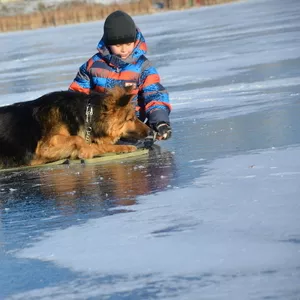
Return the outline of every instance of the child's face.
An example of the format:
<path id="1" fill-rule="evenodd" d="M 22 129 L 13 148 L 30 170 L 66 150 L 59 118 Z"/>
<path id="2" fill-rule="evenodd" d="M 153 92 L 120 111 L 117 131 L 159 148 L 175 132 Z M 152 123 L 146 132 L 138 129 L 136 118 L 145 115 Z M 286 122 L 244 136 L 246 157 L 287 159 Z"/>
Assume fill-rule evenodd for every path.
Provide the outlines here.
<path id="1" fill-rule="evenodd" d="M 126 59 L 132 52 L 134 48 L 134 42 L 130 43 L 122 44 L 112 45 L 111 44 L 110 49 L 113 54 L 118 56 L 122 58 L 122 59 Z"/>

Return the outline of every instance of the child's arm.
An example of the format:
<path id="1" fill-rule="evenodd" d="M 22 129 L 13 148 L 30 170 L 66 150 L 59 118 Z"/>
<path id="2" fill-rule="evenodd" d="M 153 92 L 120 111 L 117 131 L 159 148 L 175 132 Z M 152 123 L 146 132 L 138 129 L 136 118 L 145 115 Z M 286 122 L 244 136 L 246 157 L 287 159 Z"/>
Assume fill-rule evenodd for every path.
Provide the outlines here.
<path id="1" fill-rule="evenodd" d="M 146 115 L 149 121 L 150 126 L 155 129 L 158 124 L 165 123 L 170 124 L 169 115 L 171 108 L 169 97 L 167 90 L 162 86 L 160 82 L 160 78 L 156 69 L 149 63 L 149 67 L 143 70 L 141 76 L 140 95 L 142 96 L 145 103 L 145 109 Z"/>
<path id="2" fill-rule="evenodd" d="M 77 91 L 87 93 L 85 94 L 89 94 L 92 87 L 91 84 L 90 75 L 89 77 L 89 72 L 87 69 L 87 68 L 89 61 L 88 61 L 81 66 L 74 80 L 69 87 L 69 90 Z"/>

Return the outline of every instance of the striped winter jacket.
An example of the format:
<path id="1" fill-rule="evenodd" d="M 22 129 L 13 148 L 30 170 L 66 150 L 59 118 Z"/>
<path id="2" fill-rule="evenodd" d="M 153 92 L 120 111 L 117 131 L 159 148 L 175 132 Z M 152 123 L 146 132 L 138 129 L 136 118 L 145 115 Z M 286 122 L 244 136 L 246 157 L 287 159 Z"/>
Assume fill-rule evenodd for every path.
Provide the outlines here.
<path id="1" fill-rule="evenodd" d="M 169 114 L 171 110 L 171 106 L 169 102 L 169 96 L 165 88 L 161 85 L 159 76 L 156 69 L 152 66 L 150 62 L 145 56 L 147 48 L 144 38 L 141 32 L 138 29 L 136 38 L 135 47 L 131 55 L 125 60 L 111 54 L 101 38 L 97 48 L 98 52 L 85 63 L 81 66 L 77 75 L 68 89 L 88 93 L 92 90 L 103 92 L 108 88 L 111 88 L 117 85 L 121 85 L 125 86 L 134 85 L 133 93 L 136 95 L 133 100 L 136 107 L 137 116 L 143 121 L 147 118 L 150 125 L 154 125 L 159 122 L 165 122 L 169 123 Z"/>

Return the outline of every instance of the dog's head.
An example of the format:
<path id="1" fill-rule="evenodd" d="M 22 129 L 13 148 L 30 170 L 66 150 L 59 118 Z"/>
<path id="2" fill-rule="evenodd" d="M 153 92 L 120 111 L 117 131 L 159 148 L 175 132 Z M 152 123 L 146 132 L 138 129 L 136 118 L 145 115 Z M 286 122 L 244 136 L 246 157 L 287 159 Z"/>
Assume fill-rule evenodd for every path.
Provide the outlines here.
<path id="1" fill-rule="evenodd" d="M 132 87 L 121 87 L 117 86 L 107 92 L 102 102 L 102 109 L 99 115 L 98 121 L 95 126 L 106 136 L 111 138 L 116 141 L 121 137 L 133 139 L 142 139 L 146 137 L 151 131 L 151 129 L 137 118 L 135 112 L 135 108 L 131 101 L 134 96 L 132 93 Z M 94 128 L 95 130 L 97 132 L 97 128 Z"/>

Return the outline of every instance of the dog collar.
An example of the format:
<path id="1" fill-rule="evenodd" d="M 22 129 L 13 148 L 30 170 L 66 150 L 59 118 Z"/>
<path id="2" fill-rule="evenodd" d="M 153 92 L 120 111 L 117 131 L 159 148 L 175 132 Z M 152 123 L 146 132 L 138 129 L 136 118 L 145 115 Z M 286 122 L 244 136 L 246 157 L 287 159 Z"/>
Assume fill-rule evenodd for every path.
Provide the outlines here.
<path id="1" fill-rule="evenodd" d="M 91 125 L 93 113 L 93 108 L 90 102 L 89 101 L 86 108 L 86 112 L 85 129 L 85 140 L 89 145 L 91 142 L 91 133 L 92 129 Z"/>

